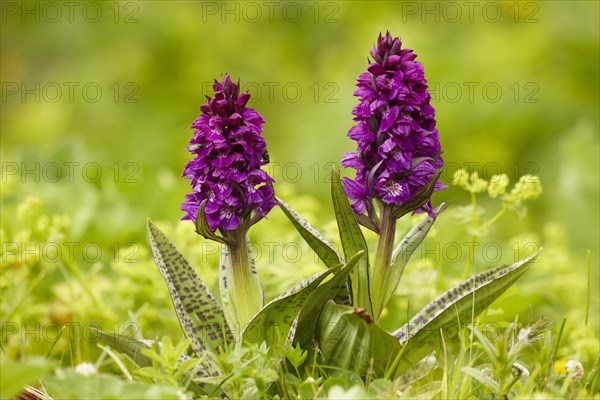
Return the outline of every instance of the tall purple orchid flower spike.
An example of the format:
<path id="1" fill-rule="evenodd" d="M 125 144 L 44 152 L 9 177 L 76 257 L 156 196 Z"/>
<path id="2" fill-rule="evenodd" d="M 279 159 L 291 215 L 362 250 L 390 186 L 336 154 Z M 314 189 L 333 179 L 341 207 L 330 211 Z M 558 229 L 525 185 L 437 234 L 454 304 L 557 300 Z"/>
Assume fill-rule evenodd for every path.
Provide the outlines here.
<path id="1" fill-rule="evenodd" d="M 415 60 L 416 56 L 411 49 L 403 49 L 401 40 L 387 32 L 385 36 L 379 35 L 377 43 L 370 53 L 373 60 L 357 80 L 357 88 L 354 94 L 361 100 L 352 113 L 357 124 L 349 130 L 348 136 L 357 143 L 357 151 L 346 153 L 342 159 L 342 165 L 357 170 L 355 179 L 345 178 L 342 183 L 359 223 L 379 234 L 379 240 L 374 265 L 369 270 L 370 288 L 375 321 L 379 318 L 381 311 L 398 283 L 389 280 L 396 223 L 397 219 L 410 212 L 427 212 L 431 217 L 435 217 L 430 199 L 432 192 L 446 188 L 438 180 L 443 163 L 434 110 L 430 103 L 430 96 L 422 64 Z"/>
<path id="2" fill-rule="evenodd" d="M 396 210 L 396 217 L 401 209 L 403 213 L 422 210 L 432 214 L 432 208 L 430 200 L 431 190 L 424 190 L 435 176 L 432 189 L 439 190 L 445 187 L 437 180 L 436 173 L 443 165 L 434 109 L 430 104 L 430 98 L 422 64 L 415 60 L 416 56 L 411 49 L 402 49 L 402 42 L 387 32 L 384 38 L 380 33 L 376 46 L 370 51 L 373 61 L 357 80 L 357 89 L 354 93 L 361 101 L 353 110 L 354 119 L 358 123 L 347 132 L 349 137 L 357 142 L 357 151 L 347 153 L 343 156 L 342 165 L 356 170 L 356 179 L 343 179 L 344 190 L 351 200 L 353 209 L 358 215 L 366 213 L 373 217 L 373 199 Z"/>
<path id="3" fill-rule="evenodd" d="M 187 150 L 196 157 L 185 165 L 183 176 L 191 180 L 192 191 L 181 206 L 186 215 L 181 219 L 194 221 L 198 233 L 209 239 L 218 241 L 224 244 L 219 268 L 221 296 L 226 317 L 230 325 L 242 328 L 264 305 L 263 295 L 246 236 L 248 229 L 266 215 L 276 204 L 272 185 L 273 179 L 260 167 L 266 163 L 263 159 L 266 146 L 262 133 L 264 120 L 254 109 L 246 107 L 250 97 L 249 93 L 240 93 L 239 83 L 235 83 L 226 74 L 221 82 L 214 80 L 214 97 L 207 96 L 208 102 L 201 106 L 201 114 L 192 125 L 195 130 Z"/>

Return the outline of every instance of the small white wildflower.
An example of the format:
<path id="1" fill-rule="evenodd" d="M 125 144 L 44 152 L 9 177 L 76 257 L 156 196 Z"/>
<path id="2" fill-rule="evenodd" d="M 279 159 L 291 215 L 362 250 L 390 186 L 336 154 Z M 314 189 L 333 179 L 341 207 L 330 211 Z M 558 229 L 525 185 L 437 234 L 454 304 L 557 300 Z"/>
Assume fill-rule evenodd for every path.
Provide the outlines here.
<path id="1" fill-rule="evenodd" d="M 526 379 L 530 376 L 530 373 L 527 367 L 522 364 L 515 362 L 512 367 L 514 375 L 520 378 L 522 384 L 525 384 Z"/>
<path id="2" fill-rule="evenodd" d="M 582 378 L 584 373 L 584 369 L 580 361 L 576 360 L 570 360 L 565 364 L 565 368 L 567 373 L 573 380 L 574 381 L 576 381 Z"/>
<path id="3" fill-rule="evenodd" d="M 518 340 L 527 344 L 531 344 L 536 340 L 531 340 L 532 327 L 530 326 L 531 327 L 523 328 L 521 329 L 518 334 Z"/>
<path id="4" fill-rule="evenodd" d="M 186 394 L 180 390 L 177 390 L 176 395 L 177 393 L 178 398 L 181 400 L 188 400 L 188 398 Z"/>
<path id="5" fill-rule="evenodd" d="M 76 366 L 75 371 L 78 374 L 84 376 L 89 376 L 93 375 L 97 373 L 97 371 L 94 365 L 90 363 L 85 363 L 85 362 Z"/>
<path id="6" fill-rule="evenodd" d="M 328 394 L 328 398 L 332 399 L 349 400 L 355 400 L 364 399 L 365 394 L 360 386 L 354 386 L 348 390 L 345 390 L 341 385 L 335 385 L 329 390 Z"/>

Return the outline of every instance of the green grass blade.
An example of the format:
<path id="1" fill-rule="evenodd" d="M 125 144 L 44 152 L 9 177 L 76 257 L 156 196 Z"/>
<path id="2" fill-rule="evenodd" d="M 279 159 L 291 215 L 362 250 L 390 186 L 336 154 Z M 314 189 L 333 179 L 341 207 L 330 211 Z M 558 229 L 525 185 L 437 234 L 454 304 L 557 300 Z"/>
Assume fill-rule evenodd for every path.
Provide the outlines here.
<path id="1" fill-rule="evenodd" d="M 174 306 L 185 336 L 191 340 L 191 348 L 200 359 L 205 349 L 209 349 L 214 352 L 233 343 L 233 335 L 227 324 L 221 307 L 193 268 L 176 248 L 155 225 L 148 221 L 148 234 L 156 265 L 163 276 L 168 287 Z"/>
<path id="2" fill-rule="evenodd" d="M 527 258 L 510 266 L 499 266 L 478 274 L 450 289 L 431 302 L 406 324 L 393 334 L 402 346 L 407 345 L 406 351 L 397 373 L 401 373 L 430 352 L 438 342 L 440 328 L 445 328 L 457 323 L 470 320 L 478 315 L 484 310 L 530 268 L 540 251 Z"/>
<path id="3" fill-rule="evenodd" d="M 361 258 L 357 266 L 352 271 L 350 275 L 351 285 L 351 293 L 354 305 L 366 309 L 370 315 L 373 315 L 372 307 L 369 290 L 369 268 L 367 244 L 341 184 L 339 171 L 336 167 L 332 172 L 331 194 L 341 241 L 346 260 L 348 260 L 361 251 L 365 251 L 365 257 Z"/>

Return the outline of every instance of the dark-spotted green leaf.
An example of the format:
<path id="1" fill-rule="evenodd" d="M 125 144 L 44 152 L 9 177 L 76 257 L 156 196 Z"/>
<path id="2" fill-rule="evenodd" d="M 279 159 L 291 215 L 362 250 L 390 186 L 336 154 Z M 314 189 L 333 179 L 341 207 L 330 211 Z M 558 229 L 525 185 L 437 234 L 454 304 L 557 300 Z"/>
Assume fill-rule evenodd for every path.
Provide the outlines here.
<path id="1" fill-rule="evenodd" d="M 347 264 L 329 280 L 323 283 L 312 292 L 306 301 L 299 314 L 297 324 L 297 330 L 294 341 L 304 348 L 308 348 L 312 344 L 312 340 L 316 338 L 316 328 L 320 314 L 323 309 L 323 304 L 337 297 L 338 293 L 345 288 L 345 283 L 348 276 L 364 254 L 364 252 L 359 252 L 349 260 Z"/>
<path id="2" fill-rule="evenodd" d="M 148 235 L 155 262 L 167 285 L 178 317 L 185 336 L 191 340 L 191 348 L 198 357 L 203 358 L 204 349 L 209 349 L 215 352 L 224 347 L 233 343 L 233 335 L 226 323 L 222 309 L 196 272 L 176 248 L 155 225 L 148 221 Z M 207 372 L 213 373 L 209 357 L 204 357 L 209 361 L 202 363 L 210 370 Z"/>
<path id="3" fill-rule="evenodd" d="M 264 341 L 270 347 L 277 346 L 283 344 L 285 340 L 292 340 L 294 335 L 289 333 L 293 328 L 294 322 L 301 308 L 305 303 L 310 294 L 314 291 L 325 278 L 331 274 L 339 272 L 343 265 L 339 265 L 305 279 L 299 282 L 290 289 L 282 294 L 278 297 L 267 304 L 244 329 L 242 337 L 245 342 L 259 344 Z"/>
<path id="4" fill-rule="evenodd" d="M 343 262 L 340 256 L 330 243 L 307 221 L 286 203 L 277 197 L 281 209 L 307 243 L 315 252 L 320 259 L 324 262 L 327 267 L 333 267 L 338 265 Z"/>
<path id="5" fill-rule="evenodd" d="M 527 258 L 510 266 L 499 266 L 478 274 L 450 289 L 434 300 L 407 323 L 393 334 L 402 346 L 406 345 L 403 351 L 403 355 L 397 373 L 402 372 L 429 353 L 435 345 L 439 336 L 440 329 L 455 328 L 460 324 L 467 323 L 483 311 L 531 267 L 540 251 Z"/>
<path id="6" fill-rule="evenodd" d="M 139 367 L 148 367 L 152 366 L 152 359 L 143 353 L 142 350 L 149 349 L 151 348 L 144 343 L 136 339 L 126 336 L 114 333 L 110 333 L 104 332 L 97 328 L 91 327 L 90 330 L 97 338 L 112 348 L 116 350 L 121 354 L 126 356 Z"/>
<path id="7" fill-rule="evenodd" d="M 337 305 L 332 300 L 325 304 L 318 321 L 318 346 L 324 358 L 324 364 L 334 367 L 332 373 L 339 369 L 352 371 L 364 377 L 368 372 L 373 377 L 383 377 L 387 370 L 392 366 L 394 361 L 401 349 L 399 342 L 391 335 L 374 323 L 364 309 L 360 308 Z"/>
<path id="8" fill-rule="evenodd" d="M 333 168 L 332 175 L 331 194 L 341 241 L 346 260 L 348 260 L 361 251 L 365 251 L 365 257 L 363 257 L 352 271 L 350 275 L 351 287 L 351 293 L 354 305 L 365 309 L 373 316 L 371 301 L 369 293 L 369 271 L 368 252 L 366 242 L 359 225 L 351 208 L 341 183 L 339 169 Z"/>
<path id="9" fill-rule="evenodd" d="M 436 219 L 427 216 L 408 232 L 396 247 L 393 252 L 387 281 L 385 287 L 384 300 L 382 304 L 384 307 L 393 295 L 398 285 L 403 273 L 403 271 L 410 258 L 426 236 Z M 446 204 L 443 203 L 434 210 L 437 215 L 446 209 Z"/>

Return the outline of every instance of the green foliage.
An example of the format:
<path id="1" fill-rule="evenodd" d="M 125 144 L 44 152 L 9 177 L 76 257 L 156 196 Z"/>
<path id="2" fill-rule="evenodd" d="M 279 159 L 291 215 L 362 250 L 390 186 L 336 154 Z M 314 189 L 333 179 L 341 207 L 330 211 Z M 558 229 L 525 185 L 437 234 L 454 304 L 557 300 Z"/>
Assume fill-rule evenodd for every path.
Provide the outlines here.
<path id="1" fill-rule="evenodd" d="M 0 360 L 0 368 L 3 372 L 0 375 L 0 398 L 5 399 L 13 398 L 22 391 L 26 385 L 34 384 L 47 372 L 54 368 L 50 361 L 40 358 L 34 358 L 20 362 Z"/>
<path id="2" fill-rule="evenodd" d="M 259 245 L 270 242 L 291 243 L 303 253 L 290 267 L 281 251 L 255 253 L 267 303 L 296 282 L 323 271 L 314 251 L 330 268 L 340 264 L 342 250 L 327 198 L 328 163 L 336 162 L 349 145 L 344 133 L 350 125 L 351 94 L 357 73 L 366 67 L 355 48 L 368 49 L 375 31 L 402 24 L 405 42 L 413 43 L 429 77 L 447 165 L 473 167 L 478 179 L 466 180 L 477 188 L 476 197 L 457 185 L 435 197 L 452 205 L 433 226 L 402 272 L 402 279 L 377 323 L 388 332 L 409 321 L 415 310 L 425 307 L 439 293 L 498 263 L 513 264 L 545 244 L 535 268 L 455 337 L 449 330 L 434 332 L 438 348 L 396 380 L 325 369 L 319 346 L 287 347 L 279 360 L 266 347 L 228 345 L 227 352 L 208 352 L 224 375 L 197 378 L 212 394 L 230 393 L 235 398 L 486 398 L 502 394 L 515 378 L 510 362 L 513 356 L 530 371 L 524 384 L 519 376 L 507 395 L 521 398 L 598 398 L 598 5 L 595 2 L 564 2 L 493 3 L 486 10 L 500 9 L 502 18 L 496 24 L 482 18 L 481 7 L 474 7 L 474 22 L 467 20 L 467 8 L 457 23 L 424 14 L 423 3 L 382 3 L 380 8 L 368 2 L 300 3 L 303 18 L 298 23 L 283 21 L 277 11 L 273 21 L 222 23 L 222 15 L 201 14 L 206 3 L 190 3 L 175 10 L 167 3 L 140 2 L 119 5 L 133 8 L 138 23 L 118 23 L 133 9 L 99 3 L 103 18 L 97 23 L 82 21 L 77 7 L 74 21 L 37 22 L 33 15 L 7 15 L 2 25 L 2 81 L 31 88 L 36 83 L 62 86 L 63 96 L 56 102 L 34 100 L 34 95 L 7 95 L 2 108 L 2 169 L 0 248 L 2 395 L 18 380 L 11 373 L 30 367 L 35 376 L 29 383 L 57 398 L 181 398 L 186 379 L 172 379 L 179 369 L 173 356 L 186 346 L 169 293 L 155 265 L 142 228 L 148 214 L 163 222 L 158 225 L 185 256 L 208 290 L 218 296 L 218 264 L 214 243 L 200 239 L 189 222 L 175 223 L 185 188 L 178 184 L 190 122 L 195 116 L 208 78 L 226 71 L 253 85 L 253 106 L 261 110 L 268 121 L 266 133 L 278 195 L 316 225 L 330 247 L 309 231 L 295 232 L 287 221 L 291 214 L 297 228 L 302 222 L 286 206 L 269 214 L 269 221 L 252 229 L 250 240 Z M 158 348 L 149 350 L 164 359 L 151 367 L 154 378 L 137 373 L 140 368 L 101 347 L 89 328 L 91 321 L 114 339 L 119 334 L 131 339 L 162 337 L 166 333 L 174 343 L 169 357 Z M 537 342 L 520 346 L 509 358 L 521 327 L 504 326 L 516 315 L 523 321 L 531 307 L 555 323 Z M 136 104 L 114 101 L 109 86 L 117 82 L 122 97 L 123 84 L 134 83 L 138 91 Z M 57 181 L 22 174 L 22 170 L 59 164 L 63 173 Z M 97 104 L 81 99 L 79 88 L 88 81 L 102 85 L 103 97 Z M 96 181 L 83 180 L 81 166 L 99 162 L 103 175 Z M 488 323 L 500 332 L 491 338 L 488 352 L 476 331 Z M 293 104 L 281 96 L 283 87 L 301 85 L 302 97 Z M 55 372 L 44 374 L 31 366 L 31 356 L 45 357 Z M 405 216 L 397 230 L 407 232 L 424 220 L 421 216 Z M 540 191 L 532 173 L 544 180 L 544 194 L 525 216 L 525 207 Z M 503 90 L 497 103 L 482 99 L 483 87 Z M 503 251 L 495 260 L 480 251 L 486 244 L 499 244 Z M 97 259 L 84 256 L 82 246 L 89 245 L 103 254 Z M 95 360 L 94 369 L 102 372 L 84 376 L 82 363 Z M 65 83 L 77 81 L 74 102 L 67 95 Z M 269 46 L 234 46 L 252 36 L 252 40 Z M 463 251 L 455 260 L 448 244 L 459 244 Z M 374 236 L 365 235 L 365 248 L 372 255 Z M 76 163 L 74 182 L 63 163 Z M 277 68 L 264 68 L 266 58 L 276 62 Z M 461 95 L 454 101 L 451 93 L 457 86 Z M 7 167 L 17 165 L 21 169 L 12 175 Z M 462 200 L 477 199 L 461 209 Z M 580 361 L 584 373 L 575 379 Z M 192 354 L 187 367 L 200 359 Z M 301 238 L 317 239 L 307 246 Z M 568 316 L 562 330 L 557 322 Z M 207 54 L 220 61 L 207 63 Z M 474 84 L 473 101 L 468 84 Z"/>
<path id="3" fill-rule="evenodd" d="M 353 304 L 368 310 L 371 315 L 373 314 L 371 298 L 369 294 L 369 261 L 367 244 L 356 219 L 355 214 L 352 210 L 341 183 L 339 170 L 337 168 L 332 171 L 331 188 L 331 195 L 339 232 L 340 239 L 346 260 L 364 250 L 365 255 L 353 271 L 350 276 L 352 300 Z"/>
<path id="4" fill-rule="evenodd" d="M 333 374 L 351 371 L 360 376 L 368 374 L 378 377 L 382 377 L 392 364 L 400 351 L 401 346 L 397 339 L 376 325 L 364 309 L 359 309 L 351 307 L 338 305 L 330 301 L 326 303 L 319 318 L 317 341 L 324 360 L 324 365 L 333 367 Z"/>
<path id="5" fill-rule="evenodd" d="M 233 335 L 226 324 L 222 309 L 195 271 L 167 238 L 149 220 L 148 225 L 148 233 L 156 264 L 167 284 L 182 328 L 187 338 L 191 340 L 192 347 L 197 356 L 203 359 L 203 363 L 207 373 L 216 372 L 209 357 L 204 359 L 204 354 L 207 349 L 215 351 L 233 341 Z"/>
<path id="6" fill-rule="evenodd" d="M 242 338 L 246 342 L 258 344 L 265 342 L 268 346 L 277 349 L 282 346 L 290 334 L 293 340 L 295 329 L 293 326 L 296 316 L 309 297 L 323 281 L 328 276 L 333 273 L 340 272 L 341 265 L 312 276 L 298 283 L 265 306 L 252 320 L 244 330 Z M 346 269 L 345 276 L 349 272 Z"/>
<path id="7" fill-rule="evenodd" d="M 180 400 L 187 397 L 183 396 L 182 393 L 173 387 L 133 382 L 127 382 L 110 375 L 94 374 L 89 376 L 83 375 L 72 369 L 58 370 L 56 376 L 44 378 L 44 385 L 49 395 L 57 399 L 63 398 L 68 399 L 99 399 L 104 400 L 119 399 L 142 400 Z"/>
<path id="8" fill-rule="evenodd" d="M 136 365 L 140 367 L 146 367 L 152 364 L 152 359 L 146 355 L 144 351 L 150 348 L 150 347 L 142 342 L 127 336 L 116 334 L 109 334 L 100 330 L 95 328 L 91 328 L 91 332 L 103 342 L 116 350 L 121 354 L 126 356 Z"/>

